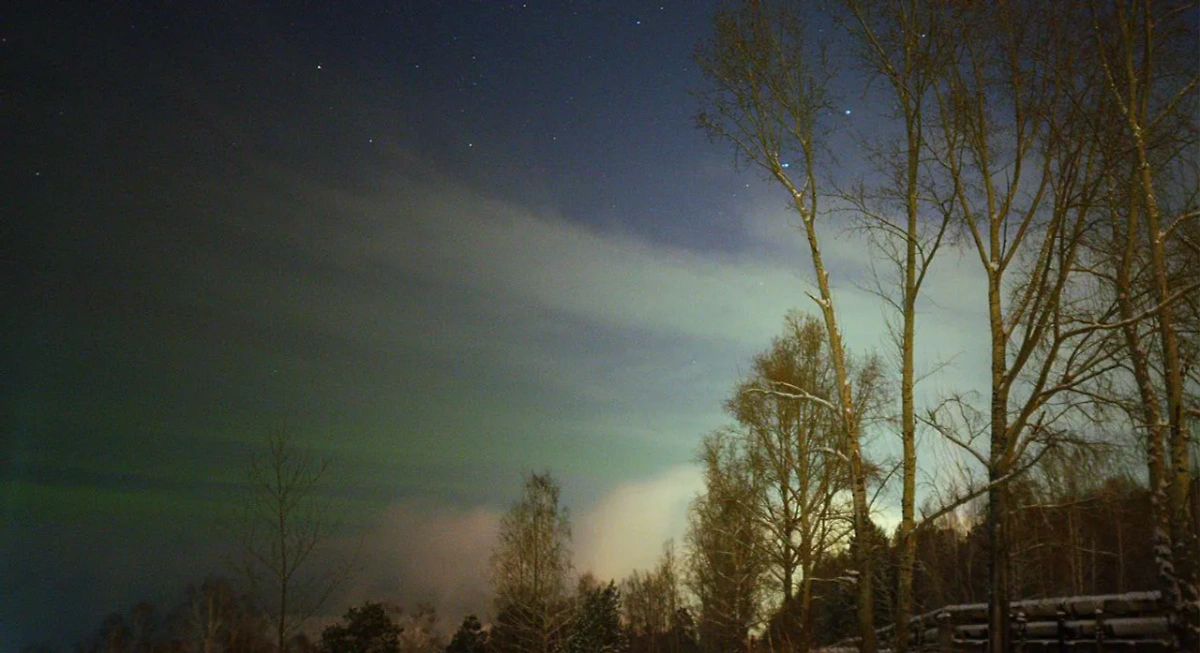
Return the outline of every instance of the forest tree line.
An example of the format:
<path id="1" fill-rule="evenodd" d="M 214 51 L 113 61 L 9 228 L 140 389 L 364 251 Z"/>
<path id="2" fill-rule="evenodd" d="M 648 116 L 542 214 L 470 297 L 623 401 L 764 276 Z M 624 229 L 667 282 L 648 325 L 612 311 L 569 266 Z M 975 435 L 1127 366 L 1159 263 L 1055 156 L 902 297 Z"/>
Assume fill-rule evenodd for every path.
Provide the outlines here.
<path id="1" fill-rule="evenodd" d="M 491 562 L 494 603 L 482 617 L 467 615 L 454 631 L 428 603 L 407 611 L 383 598 L 350 608 L 340 621 L 318 627 L 289 629 L 281 650 L 297 653 L 520 653 L 536 651 L 570 653 L 685 653 L 737 651 L 797 651 L 857 634 L 855 557 L 861 541 L 852 531 L 844 489 L 831 488 L 830 533 L 822 539 L 797 539 L 796 558 L 808 561 L 788 598 L 784 595 L 785 558 L 771 528 L 760 525 L 772 490 L 753 485 L 763 446 L 750 432 L 731 429 L 706 438 L 703 450 L 709 474 L 725 475 L 737 465 L 747 472 L 737 500 L 723 505 L 719 521 L 708 520 L 714 500 L 724 501 L 733 488 L 712 491 L 729 477 L 710 476 L 709 490 L 693 502 L 683 548 L 667 541 L 656 566 L 603 582 L 588 571 L 577 575 L 571 564 L 570 514 L 558 500 L 558 485 L 549 474 L 529 474 L 522 497 L 506 514 Z M 1126 450 L 1092 445 L 1049 455 L 1014 484 L 1013 534 L 1019 545 L 1013 568 L 1015 594 L 1025 598 L 1136 591 L 1155 586 L 1157 573 L 1148 531 L 1152 525 L 1148 492 Z M 73 647 L 79 653 L 265 653 L 281 651 L 273 616 L 247 589 L 248 582 L 214 576 L 186 589 L 174 603 L 164 607 L 142 602 L 104 619 L 91 637 Z M 916 532 L 918 543 L 914 579 L 915 612 L 920 613 L 948 605 L 984 602 L 988 593 L 986 503 L 979 499 L 924 524 Z M 878 626 L 891 625 L 900 553 L 898 538 L 873 523 L 868 542 L 874 557 Z M 1200 508 L 1200 485 L 1193 485 L 1193 509 Z M 55 650 L 30 645 L 26 653 Z M 740 518 L 749 528 L 736 531 Z M 720 441 L 725 451 L 711 450 Z"/>
<path id="2" fill-rule="evenodd" d="M 909 619 L 927 598 L 917 594 L 921 538 L 939 519 L 982 497 L 982 567 L 986 577 L 988 651 L 1012 650 L 1009 604 L 1028 589 L 1030 565 L 1046 552 L 1022 540 L 1029 477 L 1048 462 L 1115 443 L 1136 451 L 1150 521 L 1134 548 L 1153 552 L 1154 580 L 1171 623 L 1172 646 L 1200 651 L 1200 546 L 1194 502 L 1195 446 L 1188 422 L 1197 415 L 1200 261 L 1200 160 L 1197 149 L 1198 45 L 1195 3 L 1134 0 L 957 2 L 952 0 L 841 0 L 825 3 L 731 0 L 718 11 L 711 38 L 698 47 L 696 57 L 704 77 L 697 124 L 781 192 L 809 253 L 813 308 L 828 364 L 824 386 L 766 377 L 747 389 L 773 424 L 800 403 L 812 414 L 790 419 L 832 421 L 832 444 L 808 448 L 812 455 L 757 460 L 740 437 L 713 436 L 704 446 L 710 485 L 699 519 L 728 524 L 711 538 L 744 539 L 751 530 L 772 532 L 771 564 L 778 604 L 799 603 L 801 650 L 811 644 L 816 560 L 808 550 L 837 534 L 812 517 L 813 506 L 850 522 L 857 631 L 863 652 L 878 651 L 876 627 L 892 619 L 892 649 L 909 649 Z M 919 309 L 948 249 L 976 262 L 983 281 L 962 291 L 957 308 L 975 306 L 986 322 L 990 372 L 980 396 L 956 389 L 929 402 L 916 386 L 940 375 L 943 361 L 918 359 L 916 341 L 926 319 Z M 883 365 L 845 338 L 840 289 L 859 281 L 824 246 L 838 226 L 848 224 L 872 246 L 873 277 L 865 284 L 886 307 L 890 341 Z M 873 544 L 877 489 L 894 481 L 900 501 L 893 553 Z M 817 458 L 844 487 L 838 507 L 810 501 L 802 476 Z M 756 530 L 732 508 L 747 501 L 760 467 L 778 484 Z M 950 463 L 963 472 L 950 482 L 935 480 L 936 501 L 918 511 L 919 475 Z M 841 109 L 856 93 L 881 107 L 862 127 L 848 124 Z M 899 436 L 897 461 L 871 460 L 867 443 L 882 433 Z M 917 459 L 919 439 L 952 446 L 956 455 L 943 460 Z M 740 557 L 725 581 L 743 585 L 754 570 Z M 737 414 L 742 431 L 762 430 Z"/>

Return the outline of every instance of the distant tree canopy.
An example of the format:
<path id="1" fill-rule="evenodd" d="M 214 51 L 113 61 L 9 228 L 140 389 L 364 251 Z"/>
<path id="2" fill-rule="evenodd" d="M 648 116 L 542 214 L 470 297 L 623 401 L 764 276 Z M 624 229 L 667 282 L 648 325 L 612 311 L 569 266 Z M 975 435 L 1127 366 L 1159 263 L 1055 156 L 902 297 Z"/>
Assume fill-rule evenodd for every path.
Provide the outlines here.
<path id="1" fill-rule="evenodd" d="M 668 541 L 655 567 L 648 571 L 635 570 L 622 584 L 622 601 L 631 653 L 692 653 L 698 650 L 694 621 L 685 592 L 686 565 L 678 556 L 673 541 Z"/>
<path id="2" fill-rule="evenodd" d="M 688 572 L 689 586 L 696 600 L 698 613 L 697 629 L 702 650 L 715 652 L 740 649 L 761 617 L 764 607 L 765 578 L 767 573 L 766 544 L 767 534 L 757 519 L 753 507 L 756 495 L 755 480 L 738 440 L 718 431 L 706 437 L 701 448 L 701 462 L 704 466 L 706 493 L 694 501 L 689 512 L 689 525 L 686 542 L 691 552 Z"/>
<path id="3" fill-rule="evenodd" d="M 422 602 L 402 618 L 400 624 L 403 630 L 400 639 L 400 653 L 429 653 L 442 651 L 445 645 L 440 628 L 437 612 L 433 605 L 426 602 Z"/>
<path id="4" fill-rule="evenodd" d="M 215 576 L 205 579 L 201 584 L 188 587 L 178 599 L 165 607 L 140 601 L 127 611 L 114 613 L 105 618 L 91 638 L 74 648 L 81 653 L 174 653 L 181 650 L 202 653 L 270 653 L 275 647 L 269 635 L 267 619 L 260 613 L 252 600 L 230 580 Z"/>
<path id="5" fill-rule="evenodd" d="M 459 628 L 454 634 L 447 648 L 445 653 L 484 653 L 488 652 L 489 637 L 488 632 L 484 630 L 481 623 L 476 615 L 472 614 L 464 618 Z"/>
<path id="6" fill-rule="evenodd" d="M 383 605 L 379 603 L 367 602 L 360 606 L 350 608 L 341 622 L 327 627 L 323 630 L 320 641 L 320 653 L 400 653 L 400 636 L 403 629 L 391 619 Z"/>
<path id="7" fill-rule="evenodd" d="M 786 602 L 753 555 L 763 543 L 748 537 L 754 522 L 738 512 L 749 475 L 734 466 L 717 439 L 708 442 L 714 485 L 694 509 L 692 530 L 680 554 L 668 543 L 654 568 L 635 571 L 619 584 L 583 574 L 572 595 L 562 595 L 553 616 L 561 621 L 551 640 L 554 653 L 683 653 L 741 651 L 776 652 L 800 610 L 798 594 Z M 1143 482 L 1123 472 L 1120 451 L 1084 447 L 1052 454 L 1014 484 L 1011 529 L 1018 546 L 1013 572 L 1015 592 L 1026 598 L 1138 591 L 1154 586 L 1157 574 L 1151 540 L 1145 535 L 1152 526 L 1149 493 Z M 89 639 L 75 648 L 81 653 L 274 653 L 272 624 L 234 583 L 214 576 L 184 592 L 174 603 L 162 607 L 140 602 L 125 612 L 109 615 Z M 474 615 L 467 616 L 444 646 L 432 608 L 419 608 L 399 620 L 397 608 L 369 602 L 350 608 L 339 622 L 326 627 L 315 645 L 301 635 L 288 641 L 288 653 L 492 653 L 527 650 L 514 634 L 538 622 L 536 612 L 517 619 L 515 603 L 503 603 L 490 626 Z M 915 614 L 945 606 L 987 600 L 987 503 L 981 499 L 925 523 L 914 532 L 918 543 L 914 580 Z M 856 553 L 861 541 L 856 537 L 815 554 L 812 564 L 812 594 L 808 617 L 814 631 L 811 645 L 828 644 L 857 633 Z M 902 541 L 871 523 L 869 547 L 878 564 L 874 568 L 881 628 L 894 620 L 888 609 L 901 565 Z M 539 494 L 549 487 L 539 484 L 536 494 L 546 501 L 544 515 L 563 513 L 552 496 Z M 763 538 L 772 530 L 760 525 Z"/>
<path id="8" fill-rule="evenodd" d="M 563 653 L 626 653 L 630 647 L 621 621 L 620 592 L 613 581 L 601 587 L 593 582 L 585 582 L 591 577 L 586 577 L 581 583 L 575 599 L 576 603 L 569 636 L 566 643 L 562 648 Z"/>

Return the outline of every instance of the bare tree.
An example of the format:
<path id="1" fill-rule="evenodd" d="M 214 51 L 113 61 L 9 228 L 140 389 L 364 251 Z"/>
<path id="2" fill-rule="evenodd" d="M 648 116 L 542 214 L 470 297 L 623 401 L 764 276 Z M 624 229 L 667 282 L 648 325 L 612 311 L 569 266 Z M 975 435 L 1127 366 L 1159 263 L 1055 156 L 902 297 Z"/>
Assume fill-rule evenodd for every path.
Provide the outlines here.
<path id="1" fill-rule="evenodd" d="M 694 501 L 689 511 L 689 524 L 686 537 L 688 545 L 688 583 L 699 604 L 698 633 L 702 650 L 716 652 L 736 651 L 746 647 L 749 630 L 760 622 L 762 604 L 762 583 L 766 565 L 763 555 L 763 531 L 752 507 L 757 492 L 753 476 L 737 438 L 726 432 L 717 432 L 704 437 L 700 459 L 704 469 L 706 492 Z"/>
<path id="2" fill-rule="evenodd" d="M 737 421 L 757 493 L 751 506 L 764 531 L 764 553 L 778 598 L 782 629 L 777 636 L 804 650 L 811 644 L 812 626 L 811 614 L 813 571 L 816 560 L 846 536 L 844 502 L 840 499 L 848 489 L 848 470 L 842 448 L 841 424 L 834 412 L 817 403 L 794 398 L 798 391 L 818 397 L 835 396 L 834 372 L 829 358 L 824 326 L 819 319 L 791 312 L 785 320 L 785 334 L 776 338 L 769 349 L 754 358 L 750 375 L 740 383 L 725 408 Z"/>
<path id="3" fill-rule="evenodd" d="M 1041 3 L 1003 2 L 947 6 L 945 15 L 959 39 L 949 65 L 940 67 L 935 90 L 938 136 L 931 149 L 945 178 L 946 199 L 957 213 L 968 247 L 976 252 L 986 277 L 991 369 L 986 449 L 963 446 L 988 471 L 989 643 L 991 650 L 1008 650 L 1010 637 L 1008 607 L 1011 597 L 1008 481 L 1029 468 L 1029 458 L 1071 431 L 1062 422 L 1081 408 L 1078 388 L 1114 369 L 1110 328 L 1094 321 L 1093 296 L 1077 273 L 1083 239 L 1091 225 L 1098 198 L 1101 161 L 1092 133 L 1095 104 L 1078 100 L 1092 81 L 1075 56 L 1079 41 L 1070 12 L 1055 6 L 1053 14 Z M 954 442 L 969 444 L 942 430 Z"/>
<path id="4" fill-rule="evenodd" d="M 653 569 L 646 571 L 636 570 L 622 582 L 621 593 L 625 622 L 628 629 L 633 650 L 651 653 L 677 653 L 680 644 L 678 636 L 681 625 L 678 621 L 683 604 L 680 562 L 677 557 L 673 541 L 668 541 L 664 546 L 662 555 Z"/>
<path id="5" fill-rule="evenodd" d="M 930 169 L 926 131 L 933 102 L 932 91 L 939 67 L 945 64 L 949 52 L 947 31 L 935 4 L 918 0 L 845 0 L 851 19 L 846 21 L 859 48 L 857 59 L 871 76 L 883 79 L 895 105 L 894 117 L 903 133 L 879 146 L 878 133 L 862 145 L 870 152 L 875 174 L 871 181 L 860 181 L 841 194 L 856 221 L 868 232 L 877 259 L 887 262 L 883 280 L 877 271 L 875 292 L 898 317 L 898 323 L 888 320 L 900 367 L 900 427 L 902 447 L 901 519 L 897 533 L 899 560 L 893 620 L 895 650 L 907 650 L 912 609 L 912 581 L 916 550 L 914 514 L 917 470 L 916 446 L 917 424 L 914 394 L 917 378 L 914 356 L 918 296 L 951 222 L 949 206 L 938 203 L 930 188 L 937 178 Z"/>
<path id="6" fill-rule="evenodd" d="M 442 653 L 447 645 L 442 639 L 436 609 L 432 604 L 422 603 L 417 605 L 415 609 L 398 619 L 398 624 L 401 629 L 398 639 L 399 649 L 398 653 Z"/>
<path id="7" fill-rule="evenodd" d="M 1188 493 L 1191 487 L 1189 412 L 1188 362 L 1195 359 L 1196 278 L 1196 222 L 1200 215 L 1195 195 L 1197 149 L 1195 115 L 1200 78 L 1195 71 L 1194 3 L 1153 3 L 1146 0 L 1123 0 L 1112 3 L 1090 3 L 1095 50 L 1092 59 L 1102 70 L 1103 103 L 1114 118 L 1098 132 L 1110 157 L 1111 236 L 1108 273 L 1100 277 L 1111 281 L 1119 309 L 1120 324 L 1137 398 L 1126 412 L 1144 431 L 1160 582 L 1173 616 L 1178 644 L 1186 650 L 1200 647 L 1200 552 L 1194 520 L 1188 516 Z M 1185 325 L 1193 317 L 1190 346 Z M 1190 263 L 1172 265 L 1173 259 Z"/>
<path id="8" fill-rule="evenodd" d="M 186 653 L 257 653 L 265 649 L 267 643 L 264 638 L 266 625 L 261 615 L 254 608 L 249 597 L 237 590 L 228 580 L 218 577 L 208 577 L 198 586 L 190 586 L 186 592 L 184 602 L 175 617 L 177 633 Z"/>
<path id="9" fill-rule="evenodd" d="M 1197 216 L 1195 189 L 1180 193 L 1176 211 L 1164 210 L 1162 160 L 1195 157 L 1195 138 L 1170 138 L 1171 130 L 1195 133 L 1194 119 L 1184 119 L 1200 84 L 1192 61 L 1177 67 L 1173 90 L 1157 93 L 1156 60 L 1178 56 L 1178 40 L 1165 47 L 1156 30 L 1194 17 L 1193 5 L 1132 0 L 1111 5 L 1054 5 L 1018 0 L 989 3 L 891 3 L 845 0 L 863 65 L 889 83 L 904 136 L 894 149 L 876 152 L 883 181 L 842 189 L 841 200 L 866 223 L 898 280 L 876 288 L 901 316 L 896 335 L 901 371 L 901 430 L 904 441 L 900 574 L 896 616 L 903 622 L 911 609 L 915 476 L 915 300 L 942 237 L 951 234 L 977 256 L 986 281 L 986 310 L 991 368 L 987 405 L 980 411 L 959 394 L 932 410 L 925 420 L 986 473 L 986 480 L 926 516 L 935 520 L 981 492 L 988 496 L 989 647 L 1006 651 L 1009 644 L 1008 603 L 1013 598 L 1010 483 L 1058 446 L 1086 443 L 1079 431 L 1103 399 L 1093 386 L 1124 373 L 1134 375 L 1142 393 L 1140 422 L 1157 431 L 1149 455 L 1152 483 L 1163 496 L 1163 541 L 1173 541 L 1172 571 L 1193 574 L 1196 543 L 1187 509 L 1190 399 L 1187 380 L 1199 376 L 1178 315 L 1196 313 L 1195 286 L 1181 280 L 1200 249 L 1192 236 Z M 862 406 L 857 405 L 816 228 L 822 191 L 817 169 L 822 140 L 820 117 L 829 113 L 822 55 L 795 14 L 764 0 L 743 0 L 717 17 L 715 37 L 697 57 L 710 84 L 698 122 L 714 137 L 731 142 L 741 158 L 786 188 L 809 244 L 837 385 L 837 398 L 796 391 L 796 398 L 835 408 L 844 424 L 856 534 L 867 534 L 866 466 L 861 453 Z M 1104 211 L 1123 218 L 1115 238 L 1134 254 L 1113 260 L 1144 262 L 1141 270 L 1100 269 L 1087 256 Z M 874 650 L 870 551 L 859 554 L 859 624 L 865 650 Z M 1140 346 L 1144 362 L 1119 355 Z M 901 647 L 909 635 L 903 625 L 895 634 Z M 1100 292 L 1106 273 L 1116 292 Z M 1162 394 L 1148 388 L 1158 376 Z M 1094 36 L 1078 27 L 1095 23 Z M 1188 180 L 1200 178 L 1194 162 Z"/>
<path id="10" fill-rule="evenodd" d="M 494 644 L 502 651 L 511 651 L 548 653 L 554 650 L 570 622 L 570 604 L 566 590 L 567 576 L 571 569 L 570 554 L 570 524 L 566 509 L 559 504 L 560 488 L 549 473 L 529 475 L 524 485 L 522 498 L 509 509 L 501 523 L 498 544 L 491 557 L 492 584 L 496 595 L 497 620 L 493 633 Z"/>
<path id="11" fill-rule="evenodd" d="M 314 556 L 331 537 L 332 527 L 327 506 L 320 495 L 332 460 L 314 458 L 312 454 L 295 446 L 285 431 L 280 428 L 267 437 L 265 455 L 257 454 L 251 459 L 248 475 L 248 493 L 243 508 L 242 569 L 249 584 L 250 592 L 269 621 L 278 651 L 285 652 L 287 644 L 309 618 L 316 613 L 349 575 L 350 564 L 338 563 L 334 568 L 314 569 Z"/>
<path id="12" fill-rule="evenodd" d="M 229 628 L 230 606 L 236 603 L 237 598 L 228 584 L 216 579 L 207 579 L 199 588 L 193 587 L 189 588 L 185 620 L 183 626 L 187 650 L 199 653 L 215 653 L 221 645 Z"/>
<path id="13" fill-rule="evenodd" d="M 811 257 L 819 294 L 813 298 L 822 313 L 836 381 L 835 397 L 822 400 L 836 411 L 845 440 L 842 449 L 849 462 L 855 533 L 864 534 L 870 526 L 866 474 L 861 445 L 861 418 L 853 395 L 851 374 L 827 268 L 824 263 L 817 227 L 822 199 L 818 174 L 820 143 L 819 115 L 828 109 L 826 90 L 829 74 L 821 52 L 807 33 L 797 14 L 759 0 L 745 0 L 716 16 L 714 38 L 700 48 L 696 59 L 711 88 L 699 95 L 704 107 L 696 120 L 714 138 L 731 143 L 741 159 L 763 171 L 787 191 L 791 207 L 800 219 Z M 869 547 L 860 547 L 858 557 L 858 612 L 864 651 L 876 651 L 872 563 Z"/>

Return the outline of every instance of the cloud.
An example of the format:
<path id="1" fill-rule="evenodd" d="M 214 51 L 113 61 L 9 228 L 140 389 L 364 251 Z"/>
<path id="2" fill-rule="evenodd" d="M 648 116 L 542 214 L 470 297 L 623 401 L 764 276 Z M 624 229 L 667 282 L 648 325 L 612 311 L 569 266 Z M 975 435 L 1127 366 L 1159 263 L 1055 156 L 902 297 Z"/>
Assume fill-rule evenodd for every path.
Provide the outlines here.
<path id="1" fill-rule="evenodd" d="M 609 493 L 581 518 L 576 528 L 576 565 L 579 571 L 592 571 L 598 578 L 621 580 L 633 570 L 653 567 L 661 553 L 663 544 L 669 539 L 681 540 L 686 525 L 686 509 L 691 500 L 704 488 L 700 470 L 690 464 L 668 469 L 661 474 L 650 479 L 622 484 Z"/>
<path id="2" fill-rule="evenodd" d="M 700 365 L 730 370 L 770 343 L 788 309 L 816 310 L 807 293 L 815 293 L 808 250 L 797 220 L 773 193 L 747 193 L 744 210 L 735 217 L 746 237 L 737 247 L 696 250 L 653 241 L 624 229 L 598 226 L 548 209 L 505 200 L 428 170 L 412 157 L 397 155 L 383 181 L 368 192 L 319 187 L 275 172 L 272 183 L 283 186 L 311 217 L 287 225 L 288 243 L 300 253 L 298 270 L 281 273 L 273 260 L 242 259 L 231 267 L 206 262 L 203 270 L 234 268 L 223 288 L 235 305 L 252 307 L 285 322 L 299 323 L 373 353 L 421 352 L 461 360 L 469 357 L 532 379 L 553 379 L 556 386 L 612 404 L 614 388 L 628 386 L 627 380 L 601 374 L 596 365 L 638 366 L 675 371 L 695 357 Z M 977 334 L 984 330 L 981 272 L 975 258 L 946 249 L 935 263 L 922 298 L 918 366 L 980 350 Z M 847 343 L 852 351 L 887 350 L 884 304 L 868 290 L 873 252 L 862 238 L 845 230 L 846 219 L 828 215 L 819 231 Z M 969 368 L 944 387 L 961 387 L 960 380 L 975 380 L 980 359 L 956 361 Z M 266 224 L 260 237 L 279 241 L 279 225 Z M 701 381 L 723 389 L 735 380 L 706 377 Z M 680 356 L 681 345 L 698 351 L 695 356 Z"/>
<path id="3" fill-rule="evenodd" d="M 404 405 L 395 415 L 423 444 L 420 470 L 493 466 L 489 479 L 529 463 L 591 476 L 602 498 L 576 521 L 577 562 L 603 576 L 622 577 L 632 568 L 653 564 L 664 539 L 681 534 L 685 506 L 700 485 L 696 471 L 672 467 L 644 481 L 626 482 L 634 474 L 651 475 L 686 458 L 703 432 L 721 425 L 720 402 L 754 353 L 768 346 L 788 309 L 814 310 L 804 292 L 813 290 L 807 247 L 793 217 L 775 199 L 750 197 L 740 219 L 745 238 L 736 247 L 697 249 L 657 242 L 632 232 L 499 198 L 399 158 L 385 183 L 353 192 L 284 181 L 293 204 L 275 210 L 302 213 L 295 223 L 258 222 L 256 237 L 291 249 L 276 258 L 243 257 L 224 267 L 204 260 L 198 269 L 223 275 L 215 285 L 236 306 L 290 326 L 306 327 L 353 345 L 364 361 L 348 367 L 354 375 L 392 357 L 399 362 L 377 372 L 387 383 L 362 390 L 347 380 L 356 397 L 377 393 L 369 407 Z M 448 605 L 486 595 L 487 527 L 497 515 L 402 503 L 387 513 L 371 548 L 395 572 L 391 583 Z M 960 354 L 953 367 L 921 386 L 919 400 L 945 389 L 976 388 L 987 379 L 982 273 L 975 258 L 945 250 L 928 279 L 918 331 L 918 369 Z M 889 350 L 881 301 L 857 285 L 868 281 L 873 251 L 860 239 L 828 221 L 819 232 L 833 276 L 842 330 L 851 351 Z M 459 494 L 472 502 L 497 490 L 477 477 L 461 476 L 479 491 Z M 461 558 L 479 563 L 457 563 L 450 581 L 428 571 Z M 434 401 L 438 392 L 459 398 L 454 406 Z M 326 358 L 341 362 L 347 355 L 339 348 Z M 488 452 L 464 462 L 462 451 Z M 392 426 L 380 418 L 380 433 Z M 894 443 L 880 437 L 883 451 Z"/>
<path id="4" fill-rule="evenodd" d="M 781 313 L 802 297 L 802 283 L 795 269 L 741 254 L 718 251 L 697 251 L 656 243 L 627 232 L 599 228 L 544 210 L 536 211 L 522 205 L 489 197 L 445 178 L 417 179 L 401 171 L 390 186 L 371 197 L 336 194 L 327 197 L 339 214 L 361 216 L 355 228 L 340 229 L 333 235 L 335 256 L 348 265 L 374 265 L 445 286 L 450 291 L 478 293 L 534 311 L 545 310 L 600 325 L 664 335 L 739 342 L 760 342 L 774 331 Z"/>
<path id="5" fill-rule="evenodd" d="M 448 624 L 469 613 L 484 615 L 490 611 L 489 559 L 496 542 L 502 512 L 489 507 L 458 508 L 426 500 L 406 500 L 394 504 L 380 513 L 373 527 L 363 536 L 359 557 L 359 573 L 341 601 L 348 606 L 368 600 L 395 599 L 410 607 L 420 602 L 430 602 Z M 574 520 L 573 538 L 574 562 L 578 573 L 590 571 L 601 578 L 622 579 L 634 569 L 653 566 L 666 539 L 682 539 L 687 505 L 703 486 L 697 467 L 683 464 L 646 480 L 619 484 Z"/>
<path id="6" fill-rule="evenodd" d="M 373 529 L 364 536 L 359 561 L 360 576 L 347 592 L 346 603 L 353 604 L 366 600 L 399 599 L 410 606 L 420 602 L 432 603 L 443 616 L 460 617 L 469 612 L 479 612 L 488 608 L 488 560 L 499 528 L 500 513 L 484 507 L 461 509 L 426 501 L 406 500 L 391 506 L 380 514 Z"/>
<path id="7" fill-rule="evenodd" d="M 312 251 L 340 268 L 371 271 L 381 283 L 348 285 L 321 294 L 330 302 L 323 311 L 299 311 L 308 319 L 333 319 L 330 329 L 352 329 L 393 349 L 398 338 L 408 346 L 443 349 L 447 355 L 478 357 L 541 384 L 550 379 L 561 394 L 604 407 L 607 415 L 619 405 L 621 418 L 596 420 L 571 413 L 568 424 L 603 423 L 591 431 L 627 434 L 662 424 L 674 432 L 691 415 L 686 432 L 695 436 L 720 424 L 719 403 L 753 353 L 766 347 L 779 331 L 786 310 L 816 310 L 806 293 L 815 293 L 808 248 L 796 218 L 773 193 L 747 193 L 744 208 L 736 217 L 746 238 L 737 248 L 698 250 L 660 243 L 619 228 L 599 227 L 573 217 L 491 196 L 447 177 L 421 170 L 418 162 L 407 161 L 371 194 L 351 194 L 328 190 L 310 190 L 320 211 L 348 219 L 313 233 Z M 946 247 L 935 262 L 919 303 L 917 363 L 919 373 L 953 361 L 918 388 L 918 400 L 931 405 L 947 391 L 984 388 L 987 378 L 984 276 L 975 256 Z M 861 236 L 848 231 L 845 217 L 827 215 L 818 230 L 835 293 L 841 329 L 851 352 L 893 354 L 886 324 L 896 319 L 869 290 L 874 253 Z M 404 304 L 403 316 L 393 320 L 372 319 L 373 307 L 397 305 L 398 296 Z M 415 280 L 425 289 L 414 295 L 403 295 L 397 279 Z M 445 305 L 455 305 L 455 316 L 446 315 Z"/>

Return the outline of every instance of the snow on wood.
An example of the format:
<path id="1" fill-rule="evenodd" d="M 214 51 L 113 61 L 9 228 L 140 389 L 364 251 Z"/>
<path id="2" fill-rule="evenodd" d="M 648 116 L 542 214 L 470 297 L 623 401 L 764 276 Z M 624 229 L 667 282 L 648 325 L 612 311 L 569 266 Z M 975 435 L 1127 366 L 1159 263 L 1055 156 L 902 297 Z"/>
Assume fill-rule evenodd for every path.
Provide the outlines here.
<path id="1" fill-rule="evenodd" d="M 1168 619 L 1164 616 L 1150 616 L 1146 617 L 1106 619 L 1105 623 L 1114 636 L 1124 638 L 1139 636 L 1153 635 L 1167 632 L 1169 627 Z"/>
<path id="2" fill-rule="evenodd" d="M 1137 643 L 1162 642 L 1169 636 L 1169 623 L 1159 591 L 1030 599 L 1011 602 L 1012 612 L 1024 624 L 1014 632 L 1014 640 L 1033 645 L 1056 645 L 1061 639 L 1071 642 L 1089 642 L 1104 641 L 1106 647 L 1129 643 L 1131 647 Z M 919 634 L 927 649 L 933 642 L 941 641 L 942 628 L 949 628 L 949 636 L 956 646 L 977 644 L 987 639 L 987 603 L 951 605 L 911 618 L 912 632 Z M 839 642 L 832 647 L 817 650 L 826 653 L 856 650 L 857 637 Z M 877 632 L 881 640 L 886 640 L 892 629 L 888 627 Z"/>

